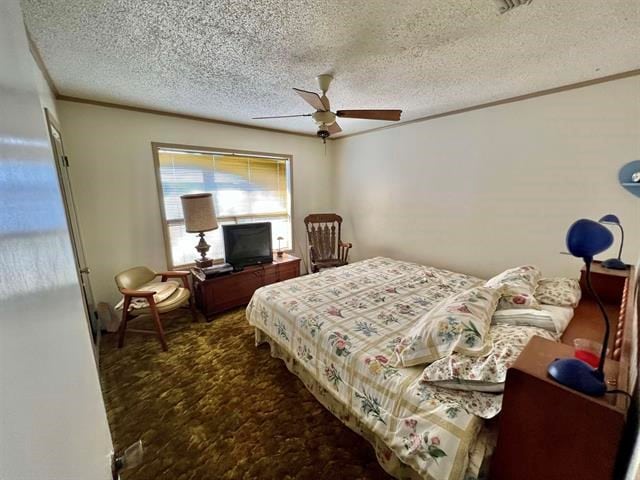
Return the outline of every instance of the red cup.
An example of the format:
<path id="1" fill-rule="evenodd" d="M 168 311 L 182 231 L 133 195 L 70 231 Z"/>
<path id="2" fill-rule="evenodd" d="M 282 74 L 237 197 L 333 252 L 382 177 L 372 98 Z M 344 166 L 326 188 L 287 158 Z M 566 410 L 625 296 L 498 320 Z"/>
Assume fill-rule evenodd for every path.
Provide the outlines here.
<path id="1" fill-rule="evenodd" d="M 598 367 L 603 344 L 594 341 L 582 338 L 578 338 L 573 340 L 574 346 L 574 357 L 583 361 L 595 368 Z"/>

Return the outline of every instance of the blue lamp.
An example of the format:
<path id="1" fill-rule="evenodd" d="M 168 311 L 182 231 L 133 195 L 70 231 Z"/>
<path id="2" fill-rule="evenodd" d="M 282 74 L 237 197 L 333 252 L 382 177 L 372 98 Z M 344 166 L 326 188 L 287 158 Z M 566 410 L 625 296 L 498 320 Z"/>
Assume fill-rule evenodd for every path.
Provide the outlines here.
<path id="1" fill-rule="evenodd" d="M 619 252 L 618 257 L 614 258 L 608 259 L 602 262 L 602 266 L 606 268 L 613 269 L 623 270 L 627 269 L 627 265 L 621 260 L 621 255 L 624 242 L 624 231 L 621 224 L 619 219 L 616 215 L 612 214 L 607 214 L 600 219 L 599 222 L 600 223 L 608 225 L 616 225 L 620 228 L 621 232 L 621 240 Z"/>
<path id="2" fill-rule="evenodd" d="M 571 225 L 567 233 L 566 242 L 568 250 L 572 255 L 583 259 L 586 267 L 586 284 L 589 291 L 595 300 L 602 314 L 605 324 L 605 334 L 603 339 L 598 368 L 594 369 L 587 363 L 575 358 L 567 358 L 557 359 L 550 364 L 548 368 L 549 375 L 561 384 L 585 394 L 593 396 L 601 396 L 605 394 L 606 388 L 603 371 L 610 331 L 609 320 L 603 304 L 593 288 L 591 282 L 591 264 L 595 255 L 604 251 L 613 244 L 613 235 L 608 229 L 599 223 L 588 219 L 580 219 Z"/>

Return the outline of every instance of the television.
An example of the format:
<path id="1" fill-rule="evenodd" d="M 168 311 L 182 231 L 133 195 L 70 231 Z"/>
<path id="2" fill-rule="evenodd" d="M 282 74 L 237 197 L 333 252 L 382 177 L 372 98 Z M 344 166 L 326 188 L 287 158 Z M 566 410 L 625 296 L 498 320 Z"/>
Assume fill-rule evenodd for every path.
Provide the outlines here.
<path id="1" fill-rule="evenodd" d="M 254 223 L 222 225 L 225 251 L 225 261 L 233 266 L 235 270 L 240 270 L 246 266 L 258 264 L 273 263 L 271 222 L 260 222 Z"/>

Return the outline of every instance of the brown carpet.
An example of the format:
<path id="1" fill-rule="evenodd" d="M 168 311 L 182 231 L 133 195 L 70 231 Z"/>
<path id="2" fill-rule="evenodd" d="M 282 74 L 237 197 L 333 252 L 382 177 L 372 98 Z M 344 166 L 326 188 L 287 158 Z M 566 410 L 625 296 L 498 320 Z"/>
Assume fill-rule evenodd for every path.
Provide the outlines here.
<path id="1" fill-rule="evenodd" d="M 168 335 L 169 352 L 163 354 L 155 337 L 128 333 L 123 350 L 116 349 L 116 335 L 110 334 L 103 338 L 101 350 L 101 369 L 102 387 L 115 448 L 119 451 L 141 438 L 145 445 L 145 459 L 143 465 L 122 475 L 123 480 L 247 479 L 252 478 L 277 479 L 390 479 L 378 464 L 371 446 L 322 407 L 280 360 L 271 358 L 268 346 L 255 347 L 253 331 L 246 321 L 243 308 L 218 316 L 212 323 L 191 323 L 188 317 L 168 319 L 164 322 L 167 330 L 176 330 Z"/>

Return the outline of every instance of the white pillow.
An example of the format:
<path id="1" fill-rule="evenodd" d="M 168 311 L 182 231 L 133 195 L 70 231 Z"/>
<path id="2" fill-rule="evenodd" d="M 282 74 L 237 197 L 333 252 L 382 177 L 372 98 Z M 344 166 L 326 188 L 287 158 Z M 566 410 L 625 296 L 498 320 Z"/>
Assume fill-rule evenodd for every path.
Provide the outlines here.
<path id="1" fill-rule="evenodd" d="M 491 328 L 488 335 L 491 348 L 489 352 L 481 356 L 472 356 L 456 353 L 432 363 L 424 369 L 421 380 L 440 387 L 458 390 L 470 390 L 484 392 L 503 392 L 507 369 L 511 367 L 532 337 L 536 335 L 550 340 L 557 341 L 556 336 L 547 330 L 529 326 L 497 325 Z"/>
<path id="2" fill-rule="evenodd" d="M 554 323 L 556 327 L 556 331 L 559 335 L 563 334 L 566 328 L 574 315 L 574 309 L 570 307 L 563 306 L 541 305 L 541 310 L 549 312 L 551 315 Z"/>
<path id="3" fill-rule="evenodd" d="M 542 305 L 540 310 L 534 309 L 510 309 L 496 310 L 492 317 L 492 325 L 502 324 L 503 325 L 526 326 L 541 328 L 557 334 L 562 334 L 573 316 L 573 309 L 568 307 L 561 307 Z"/>
<path id="4" fill-rule="evenodd" d="M 428 363 L 449 355 L 454 351 L 476 356 L 484 354 L 490 347 L 486 340 L 486 335 L 490 326 L 491 318 L 501 294 L 501 290 L 482 286 L 477 286 L 446 299 L 419 319 L 414 326 L 395 348 L 395 365 L 404 367 Z"/>

